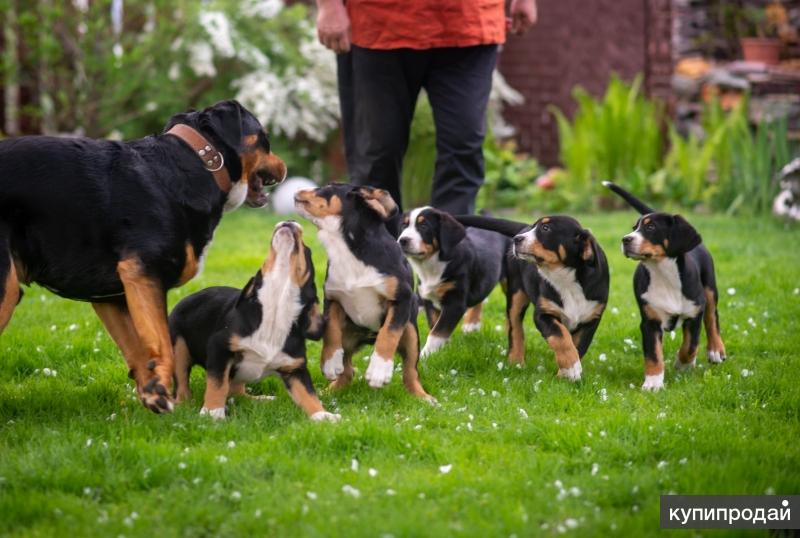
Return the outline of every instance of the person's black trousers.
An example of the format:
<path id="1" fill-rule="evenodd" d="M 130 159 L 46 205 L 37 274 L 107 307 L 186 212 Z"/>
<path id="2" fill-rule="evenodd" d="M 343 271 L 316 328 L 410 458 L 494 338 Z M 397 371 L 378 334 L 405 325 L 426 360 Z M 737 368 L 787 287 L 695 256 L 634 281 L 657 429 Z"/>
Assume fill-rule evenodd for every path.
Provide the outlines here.
<path id="1" fill-rule="evenodd" d="M 352 182 L 387 189 L 402 208 L 400 191 L 401 169 L 417 98 L 421 88 L 425 88 L 432 107 L 436 129 L 437 156 L 430 205 L 455 214 L 474 213 L 475 198 L 484 178 L 482 146 L 486 130 L 485 122 L 486 110 L 497 53 L 496 44 L 458 48 L 375 50 L 353 46 L 351 52 L 338 57 L 339 88 L 347 164 Z"/>

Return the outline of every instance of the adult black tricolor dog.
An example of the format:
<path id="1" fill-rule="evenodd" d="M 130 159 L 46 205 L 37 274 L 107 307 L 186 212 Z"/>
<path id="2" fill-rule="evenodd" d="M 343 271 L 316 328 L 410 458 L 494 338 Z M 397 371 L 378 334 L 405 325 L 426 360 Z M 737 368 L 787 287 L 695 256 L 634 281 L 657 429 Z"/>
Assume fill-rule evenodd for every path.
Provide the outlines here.
<path id="1" fill-rule="evenodd" d="M 0 333 L 5 327 L 22 295 L 19 284 L 37 283 L 66 298 L 89 301 L 125 357 L 143 405 L 158 413 L 172 410 L 173 353 L 167 323 L 165 291 L 185 283 L 199 272 L 204 254 L 223 212 L 246 203 L 257 208 L 267 203 L 263 188 L 280 182 L 286 177 L 286 165 L 271 152 L 266 133 L 256 118 L 236 101 L 225 101 L 200 111 L 191 111 L 172 116 L 162 134 L 125 142 L 38 136 L 23 137 L 0 142 Z"/>

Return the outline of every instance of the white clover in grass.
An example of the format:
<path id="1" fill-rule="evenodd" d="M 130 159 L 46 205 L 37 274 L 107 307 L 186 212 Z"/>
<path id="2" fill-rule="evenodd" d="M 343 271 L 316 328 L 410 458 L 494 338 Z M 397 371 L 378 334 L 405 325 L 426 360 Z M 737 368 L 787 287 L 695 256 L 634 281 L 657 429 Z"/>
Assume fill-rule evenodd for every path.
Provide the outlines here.
<path id="1" fill-rule="evenodd" d="M 688 461 L 689 460 L 685 457 L 679 460 L 679 464 L 682 465 L 686 465 Z"/>
<path id="2" fill-rule="evenodd" d="M 85 447 L 91 447 L 93 443 L 93 439 L 92 438 L 88 438 L 85 443 Z"/>
<path id="3" fill-rule="evenodd" d="M 570 496 L 571 495 L 574 497 L 579 497 L 581 494 L 581 489 L 576 486 L 574 486 L 569 489 Z"/>
<path id="4" fill-rule="evenodd" d="M 36 351 L 39 353 L 43 353 L 44 349 L 42 346 L 38 345 L 37 347 L 36 345 Z"/>
<path id="5" fill-rule="evenodd" d="M 604 402 L 608 400 L 607 388 L 601 388 L 599 392 L 599 394 L 600 400 Z"/>
<path id="6" fill-rule="evenodd" d="M 748 377 L 752 375 L 753 373 L 753 372 L 747 369 L 742 369 L 741 372 L 741 377 Z"/>
<path id="7" fill-rule="evenodd" d="M 422 425 L 418 424 L 417 424 L 412 428 L 416 431 L 418 431 L 422 429 Z"/>
<path id="8" fill-rule="evenodd" d="M 178 464 L 178 468 L 182 470 L 184 470 L 187 468 L 187 464 L 184 462 L 179 462 Z"/>
<path id="9" fill-rule="evenodd" d="M 254 517 L 257 519 L 261 517 L 262 515 L 262 510 L 260 509 L 256 509 L 254 513 Z"/>
<path id="10" fill-rule="evenodd" d="M 351 465 L 350 467 L 351 471 L 356 472 L 358 472 L 359 468 L 359 462 L 357 459 L 353 458 L 352 460 L 351 458 Z"/>
<path id="11" fill-rule="evenodd" d="M 52 325 L 51 325 L 49 329 L 50 329 L 51 333 L 52 332 L 57 330 L 57 326 L 54 324 Z"/>
<path id="12" fill-rule="evenodd" d="M 591 467 L 591 476 L 596 476 L 599 471 L 599 464 L 597 463 L 593 463 Z"/>
<path id="13" fill-rule="evenodd" d="M 528 414 L 525 409 L 521 408 L 518 409 L 519 414 L 522 419 L 526 419 L 528 418 Z"/>
<path id="14" fill-rule="evenodd" d="M 368 471 L 368 475 L 371 477 L 375 477 L 378 475 L 378 471 L 374 468 L 369 468 Z"/>
<path id="15" fill-rule="evenodd" d="M 197 477 L 193 479 L 192 482 L 193 485 L 198 485 L 202 482 L 202 478 L 201 477 Z"/>
<path id="16" fill-rule="evenodd" d="M 472 423 L 470 422 L 469 421 L 466 425 L 468 431 L 472 432 L 473 430 Z"/>
<path id="17" fill-rule="evenodd" d="M 729 287 L 727 290 L 727 294 L 730 296 L 734 296 L 736 293 L 736 289 L 732 287 Z"/>
<path id="18" fill-rule="evenodd" d="M 236 447 L 236 445 L 235 441 L 231 440 L 229 442 L 228 440 L 227 447 L 230 449 L 232 449 Z"/>
<path id="19" fill-rule="evenodd" d="M 492 427 L 496 429 L 498 426 L 499 425 L 495 422 L 491 422 Z"/>
<path id="20" fill-rule="evenodd" d="M 216 458 L 216 460 L 220 463 L 225 463 L 229 460 L 228 459 L 225 455 L 218 455 Z"/>
<path id="21" fill-rule="evenodd" d="M 394 496 L 396 495 L 396 491 L 390 488 L 388 490 L 387 488 L 386 492 L 385 492 L 387 496 Z"/>
<path id="22" fill-rule="evenodd" d="M 439 472 L 442 474 L 448 474 L 452 469 L 453 465 L 451 464 L 445 464 L 447 465 L 443 465 L 439 466 Z"/>
<path id="23" fill-rule="evenodd" d="M 359 490 L 352 486 L 348 484 L 346 484 L 342 486 L 342 492 L 345 494 L 350 496 L 354 498 L 359 498 L 361 494 Z"/>
<path id="24" fill-rule="evenodd" d="M 498 371 L 502 371 L 504 367 L 504 363 L 501 361 L 497 363 L 497 367 Z"/>
<path id="25" fill-rule="evenodd" d="M 601 362 L 605 362 L 607 359 L 607 355 L 604 353 L 600 353 L 599 357 L 598 355 L 598 360 Z"/>
<path id="26" fill-rule="evenodd" d="M 574 529 L 578 527 L 578 522 L 576 519 L 572 518 L 568 518 L 564 521 L 564 525 L 569 529 Z"/>
<path id="27" fill-rule="evenodd" d="M 237 501 L 241 500 L 242 496 L 242 494 L 238 491 L 234 491 L 232 492 L 231 492 L 230 496 L 233 501 Z"/>
<path id="28" fill-rule="evenodd" d="M 606 437 L 607 433 L 605 430 L 601 430 L 599 433 L 601 437 Z"/>
<path id="29" fill-rule="evenodd" d="M 316 492 L 312 491 L 307 491 L 306 493 L 306 497 L 311 500 L 317 500 L 318 498 L 318 496 Z"/>
<path id="30" fill-rule="evenodd" d="M 451 369 L 449 373 L 453 376 L 456 376 L 458 374 L 457 370 L 453 369 Z"/>
<path id="31" fill-rule="evenodd" d="M 657 414 L 657 419 L 662 419 L 666 418 L 666 413 L 662 411 Z"/>
<path id="32" fill-rule="evenodd" d="M 503 329 L 504 328 L 500 325 L 496 325 L 495 327 L 495 331 L 497 332 L 501 332 Z"/>
<path id="33" fill-rule="evenodd" d="M 616 307 L 612 307 L 611 309 L 611 313 L 615 315 L 619 314 L 619 309 Z"/>
<path id="34" fill-rule="evenodd" d="M 657 469 L 662 470 L 668 465 L 668 462 L 664 460 L 662 460 L 657 463 Z"/>

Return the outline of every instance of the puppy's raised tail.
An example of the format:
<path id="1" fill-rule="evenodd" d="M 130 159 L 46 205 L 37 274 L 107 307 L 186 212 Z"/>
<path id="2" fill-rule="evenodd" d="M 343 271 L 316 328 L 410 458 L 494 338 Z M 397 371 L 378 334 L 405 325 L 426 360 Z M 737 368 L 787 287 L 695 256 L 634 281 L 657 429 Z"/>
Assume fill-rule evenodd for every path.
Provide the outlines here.
<path id="1" fill-rule="evenodd" d="M 609 181 L 603 181 L 602 185 L 608 188 L 625 200 L 628 204 L 638 211 L 643 215 L 653 213 L 655 210 L 645 204 L 640 200 L 627 191 L 613 183 Z"/>
<path id="2" fill-rule="evenodd" d="M 457 215 L 453 217 L 459 222 L 465 226 L 473 227 L 497 232 L 512 238 L 530 225 L 526 224 L 507 220 L 489 217 L 473 215 Z"/>

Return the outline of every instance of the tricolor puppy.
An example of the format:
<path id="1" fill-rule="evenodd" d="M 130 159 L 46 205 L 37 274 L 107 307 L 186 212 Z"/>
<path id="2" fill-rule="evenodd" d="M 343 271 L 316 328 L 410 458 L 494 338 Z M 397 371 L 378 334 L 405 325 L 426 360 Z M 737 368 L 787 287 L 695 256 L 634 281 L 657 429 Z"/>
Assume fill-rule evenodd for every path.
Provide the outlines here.
<path id="1" fill-rule="evenodd" d="M 403 216 L 403 229 L 397 240 L 419 279 L 418 292 L 423 302 L 431 331 L 421 353 L 422 358 L 436 351 L 445 344 L 460 320 L 464 318 L 462 332 L 476 331 L 480 328 L 482 304 L 503 276 L 510 239 L 498 233 L 474 228 L 466 228 L 448 213 L 429 207 L 416 208 Z"/>
<path id="2" fill-rule="evenodd" d="M 225 401 L 230 394 L 245 394 L 245 384 L 258 382 L 268 375 L 280 375 L 293 399 L 312 420 L 339 420 L 339 415 L 326 412 L 317 397 L 307 368 L 305 338 L 319 339 L 324 329 L 323 320 L 319 313 L 313 267 L 310 251 L 302 242 L 302 228 L 294 221 L 278 223 L 273 234 L 270 251 L 261 268 L 242 290 L 228 287 L 211 287 L 189 296 L 179 302 L 170 315 L 169 322 L 176 360 L 176 399 L 180 402 L 190 397 L 189 376 L 192 366 L 199 365 L 207 370 L 207 383 L 202 412 L 220 420 L 225 417 Z"/>
<path id="3" fill-rule="evenodd" d="M 679 370 L 694 366 L 700 337 L 701 325 L 705 324 L 708 350 L 707 355 L 710 363 L 719 363 L 726 359 L 726 351 L 721 337 L 717 307 L 718 295 L 713 260 L 708 250 L 702 244 L 701 236 L 682 216 L 656 212 L 625 190 L 610 182 L 602 182 L 642 214 L 631 233 L 622 238 L 622 249 L 625 256 L 640 261 L 634 275 L 634 290 L 641 314 L 641 327 L 645 364 L 644 390 L 658 390 L 664 387 L 664 366 L 662 346 L 663 331 L 672 331 L 681 323 L 683 327 L 683 339 L 674 367 Z"/>
<path id="4" fill-rule="evenodd" d="M 375 343 L 365 377 L 371 388 L 381 388 L 392 380 L 394 352 L 399 351 L 403 359 L 403 381 L 408 391 L 415 396 L 435 401 L 422 387 L 418 374 L 419 339 L 416 322 L 417 302 L 413 289 L 412 271 L 399 246 L 384 223 L 397 213 L 397 205 L 386 191 L 369 187 L 335 183 L 324 187 L 299 191 L 295 196 L 295 205 L 300 214 L 314 223 L 319 229 L 318 237 L 326 250 L 329 259 L 324 289 L 327 324 L 324 336 L 321 363 L 322 372 L 332 383 L 331 388 L 340 388 L 350 383 L 353 376 L 352 355 L 365 344 Z"/>
<path id="5" fill-rule="evenodd" d="M 458 216 L 461 224 L 493 230 L 512 237 L 512 251 L 515 259 L 508 265 L 506 286 L 509 348 L 509 361 L 524 363 L 524 344 L 523 317 L 531 301 L 535 306 L 534 321 L 537 328 L 553 350 L 559 368 L 558 376 L 574 381 L 579 380 L 582 372 L 581 359 L 588 350 L 607 303 L 609 288 L 609 274 L 606 256 L 588 229 L 584 229 L 576 219 L 565 216 L 550 216 L 539 219 L 531 226 L 510 221 L 474 216 Z"/>

